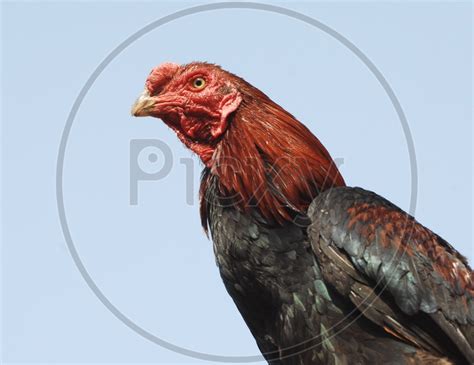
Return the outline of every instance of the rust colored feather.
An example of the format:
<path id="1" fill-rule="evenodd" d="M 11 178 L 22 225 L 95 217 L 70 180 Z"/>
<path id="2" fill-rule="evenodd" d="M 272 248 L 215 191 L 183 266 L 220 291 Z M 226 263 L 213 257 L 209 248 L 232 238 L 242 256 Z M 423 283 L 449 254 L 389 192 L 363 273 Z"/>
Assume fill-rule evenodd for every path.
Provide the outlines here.
<path id="1" fill-rule="evenodd" d="M 392 245 L 412 256 L 415 250 L 417 254 L 422 254 L 430 259 L 433 264 L 433 268 L 460 294 L 466 291 L 474 296 L 474 274 L 471 270 L 465 257 L 460 254 L 449 244 L 440 237 L 415 221 L 412 217 L 401 211 L 385 206 L 373 206 L 365 203 L 348 208 L 348 212 L 350 216 L 348 228 L 356 227 L 358 222 L 363 223 L 363 228 L 359 233 L 368 239 L 368 242 L 372 241 L 378 228 L 380 243 L 385 247 Z"/>
<path id="2" fill-rule="evenodd" d="M 237 76 L 233 75 L 243 97 L 242 103 L 232 117 L 228 131 L 218 145 L 214 154 L 210 173 L 205 175 L 201 185 L 201 216 L 205 229 L 207 220 L 206 193 L 209 177 L 216 176 L 219 182 L 220 194 L 226 198 L 230 198 L 233 204 L 243 211 L 247 211 L 252 207 L 256 208 L 266 220 L 279 224 L 294 219 L 295 214 L 305 214 L 310 203 L 320 192 L 335 186 L 345 186 L 344 181 L 329 153 L 317 138 L 301 123 L 293 116 L 271 100 L 266 95 Z"/>

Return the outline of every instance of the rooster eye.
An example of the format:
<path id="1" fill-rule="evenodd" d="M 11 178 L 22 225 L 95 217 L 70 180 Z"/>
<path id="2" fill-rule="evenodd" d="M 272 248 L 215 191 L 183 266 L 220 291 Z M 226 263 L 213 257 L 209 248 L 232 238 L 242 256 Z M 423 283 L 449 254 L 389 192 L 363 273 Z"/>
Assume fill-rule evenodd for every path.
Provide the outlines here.
<path id="1" fill-rule="evenodd" d="M 196 77 L 192 82 L 192 86 L 196 89 L 200 90 L 204 88 L 206 85 L 206 81 L 201 77 Z"/>

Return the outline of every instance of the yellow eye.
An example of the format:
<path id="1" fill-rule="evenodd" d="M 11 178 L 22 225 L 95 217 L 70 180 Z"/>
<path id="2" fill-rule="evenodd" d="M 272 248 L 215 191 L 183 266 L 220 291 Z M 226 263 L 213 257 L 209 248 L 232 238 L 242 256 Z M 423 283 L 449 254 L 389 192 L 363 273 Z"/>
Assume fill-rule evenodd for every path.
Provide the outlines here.
<path id="1" fill-rule="evenodd" d="M 200 90 L 204 88 L 206 85 L 206 81 L 201 77 L 196 77 L 192 82 L 192 86 L 196 89 Z"/>

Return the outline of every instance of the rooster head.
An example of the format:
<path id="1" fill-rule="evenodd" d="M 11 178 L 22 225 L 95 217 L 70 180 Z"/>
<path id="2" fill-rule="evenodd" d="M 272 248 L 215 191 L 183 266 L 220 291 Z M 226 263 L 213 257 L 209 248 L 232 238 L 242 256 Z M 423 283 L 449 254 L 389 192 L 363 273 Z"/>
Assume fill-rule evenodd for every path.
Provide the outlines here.
<path id="1" fill-rule="evenodd" d="M 189 148 L 199 155 L 205 164 L 209 165 L 217 143 L 228 128 L 230 115 L 238 108 L 242 100 L 241 95 L 232 79 L 231 75 L 217 66 L 206 63 L 193 63 L 181 66 L 174 63 L 164 63 L 152 70 L 146 81 L 145 89 L 132 108 L 132 115 L 137 116 L 150 116 L 162 119 L 170 128 L 174 130 L 181 141 Z"/>

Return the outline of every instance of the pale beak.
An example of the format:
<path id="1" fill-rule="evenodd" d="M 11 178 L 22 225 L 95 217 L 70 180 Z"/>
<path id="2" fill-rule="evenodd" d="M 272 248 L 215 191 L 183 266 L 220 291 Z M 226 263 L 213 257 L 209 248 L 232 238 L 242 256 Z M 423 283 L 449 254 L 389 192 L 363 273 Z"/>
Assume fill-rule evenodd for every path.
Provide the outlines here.
<path id="1" fill-rule="evenodd" d="M 153 110 L 156 104 L 156 100 L 152 97 L 151 97 L 149 93 L 146 89 L 136 101 L 132 107 L 131 113 L 132 115 L 137 117 L 146 116 L 150 116 L 151 111 Z"/>

